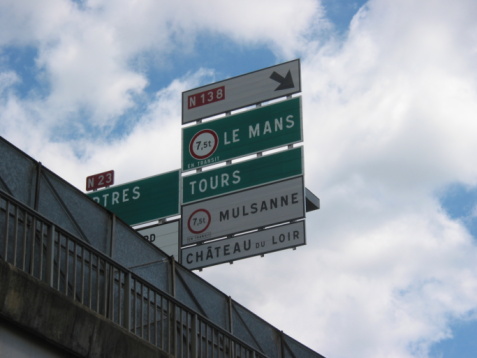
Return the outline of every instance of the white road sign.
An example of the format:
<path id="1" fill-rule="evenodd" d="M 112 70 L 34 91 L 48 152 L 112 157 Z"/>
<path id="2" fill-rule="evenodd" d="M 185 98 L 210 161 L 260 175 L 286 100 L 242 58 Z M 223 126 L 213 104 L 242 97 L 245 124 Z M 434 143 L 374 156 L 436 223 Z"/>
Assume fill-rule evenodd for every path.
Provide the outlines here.
<path id="1" fill-rule="evenodd" d="M 300 62 L 299 59 L 256 71 L 187 91 L 182 93 L 182 124 L 184 124 L 204 118 L 273 99 L 290 95 L 301 91 L 300 68 Z"/>
<path id="2" fill-rule="evenodd" d="M 225 236 L 230 235 L 305 217 L 304 185 L 302 175 L 294 178 L 271 184 L 187 205 L 182 207 L 182 225 L 181 246 L 190 245 Z"/>
<path id="3" fill-rule="evenodd" d="M 197 245 L 181 249 L 181 264 L 190 269 L 197 269 L 259 255 L 281 250 L 298 247 L 306 244 L 305 231 L 305 221 L 301 221 L 292 223 L 246 234 L 227 239 L 214 241 L 201 245 Z"/>
<path id="4" fill-rule="evenodd" d="M 174 256 L 178 261 L 179 257 L 179 220 L 175 220 L 162 224 L 155 225 L 138 229 L 137 232 L 150 242 L 170 256 Z"/>

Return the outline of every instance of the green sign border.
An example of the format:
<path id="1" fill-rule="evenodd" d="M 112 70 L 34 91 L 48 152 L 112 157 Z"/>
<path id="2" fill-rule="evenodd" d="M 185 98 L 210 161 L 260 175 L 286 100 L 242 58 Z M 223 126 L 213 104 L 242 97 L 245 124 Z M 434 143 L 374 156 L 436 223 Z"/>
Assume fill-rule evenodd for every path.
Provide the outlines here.
<path id="1" fill-rule="evenodd" d="M 182 176 L 182 204 L 185 204 L 253 187 L 300 175 L 303 175 L 303 146 L 295 148 L 253 159 L 187 176 Z"/>
<path id="2" fill-rule="evenodd" d="M 178 215 L 180 214 L 179 196 L 180 170 L 174 171 L 128 183 L 89 193 L 87 195 L 104 207 L 114 213 L 121 219 L 130 225 L 134 225 L 150 221 Z M 115 199 L 113 205 L 113 194 Z"/>
<path id="3" fill-rule="evenodd" d="M 262 151 L 272 149 L 289 144 L 297 143 L 303 141 L 302 125 L 301 96 L 286 100 L 215 120 L 182 129 L 182 169 L 186 171 L 191 170 Z M 214 131 L 218 137 L 218 145 L 214 152 L 207 158 L 201 160 L 194 158 L 189 149 L 190 143 L 196 134 L 206 129 Z M 287 120 L 288 115 L 293 117 Z M 253 127 L 253 132 L 249 131 Z"/>

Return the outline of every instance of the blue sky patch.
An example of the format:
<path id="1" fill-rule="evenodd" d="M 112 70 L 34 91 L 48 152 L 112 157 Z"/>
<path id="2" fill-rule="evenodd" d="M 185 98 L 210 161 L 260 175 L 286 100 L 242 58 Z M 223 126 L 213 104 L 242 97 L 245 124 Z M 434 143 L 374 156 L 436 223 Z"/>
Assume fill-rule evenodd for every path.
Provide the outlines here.
<path id="1" fill-rule="evenodd" d="M 441 205 L 448 215 L 453 219 L 460 220 L 474 237 L 477 237 L 477 217 L 476 213 L 477 203 L 477 187 L 470 187 L 456 183 L 451 185 L 445 190 L 444 194 L 439 197 Z"/>
<path id="2" fill-rule="evenodd" d="M 475 358 L 477 350 L 477 341 L 474 333 L 477 332 L 477 321 L 473 321 L 459 321 L 452 326 L 452 331 L 453 337 L 442 341 L 434 345 L 431 349 L 429 355 L 432 358 Z"/>
<path id="3" fill-rule="evenodd" d="M 19 79 L 19 80 L 14 87 L 17 95 L 21 98 L 25 98 L 29 96 L 34 92 L 47 89 L 45 84 L 41 82 L 38 73 L 38 68 L 35 62 L 38 55 L 38 50 L 36 47 L 28 46 L 9 46 L 1 48 L 0 57 L 0 70 L 7 69 L 14 69 Z"/>

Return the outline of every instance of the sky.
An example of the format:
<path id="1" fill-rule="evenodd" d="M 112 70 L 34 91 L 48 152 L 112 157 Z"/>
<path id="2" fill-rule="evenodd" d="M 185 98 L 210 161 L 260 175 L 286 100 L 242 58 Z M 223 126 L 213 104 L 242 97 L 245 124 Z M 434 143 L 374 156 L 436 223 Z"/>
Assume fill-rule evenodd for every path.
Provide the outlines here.
<path id="1" fill-rule="evenodd" d="M 0 0 L 0 135 L 84 192 L 86 176 L 113 169 L 118 184 L 181 168 L 181 92 L 197 87 L 298 58 L 301 65 L 306 186 L 321 199 L 321 209 L 306 215 L 307 246 L 203 269 L 198 275 L 287 334 L 328 358 L 470 358 L 477 352 L 477 174 L 477 2 L 473 0 L 359 0 L 218 0 L 138 1 Z"/>

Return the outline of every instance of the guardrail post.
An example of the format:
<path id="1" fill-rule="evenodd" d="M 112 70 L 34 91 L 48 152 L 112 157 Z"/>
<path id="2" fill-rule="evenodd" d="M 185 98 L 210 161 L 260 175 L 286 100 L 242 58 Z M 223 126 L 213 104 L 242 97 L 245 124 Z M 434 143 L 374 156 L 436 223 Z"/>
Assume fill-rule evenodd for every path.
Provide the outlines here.
<path id="1" fill-rule="evenodd" d="M 47 284 L 51 287 L 53 287 L 53 281 L 54 263 L 54 259 L 55 231 L 56 233 L 55 225 L 52 224 L 49 228 L 47 242 L 46 268 L 46 280 Z"/>

